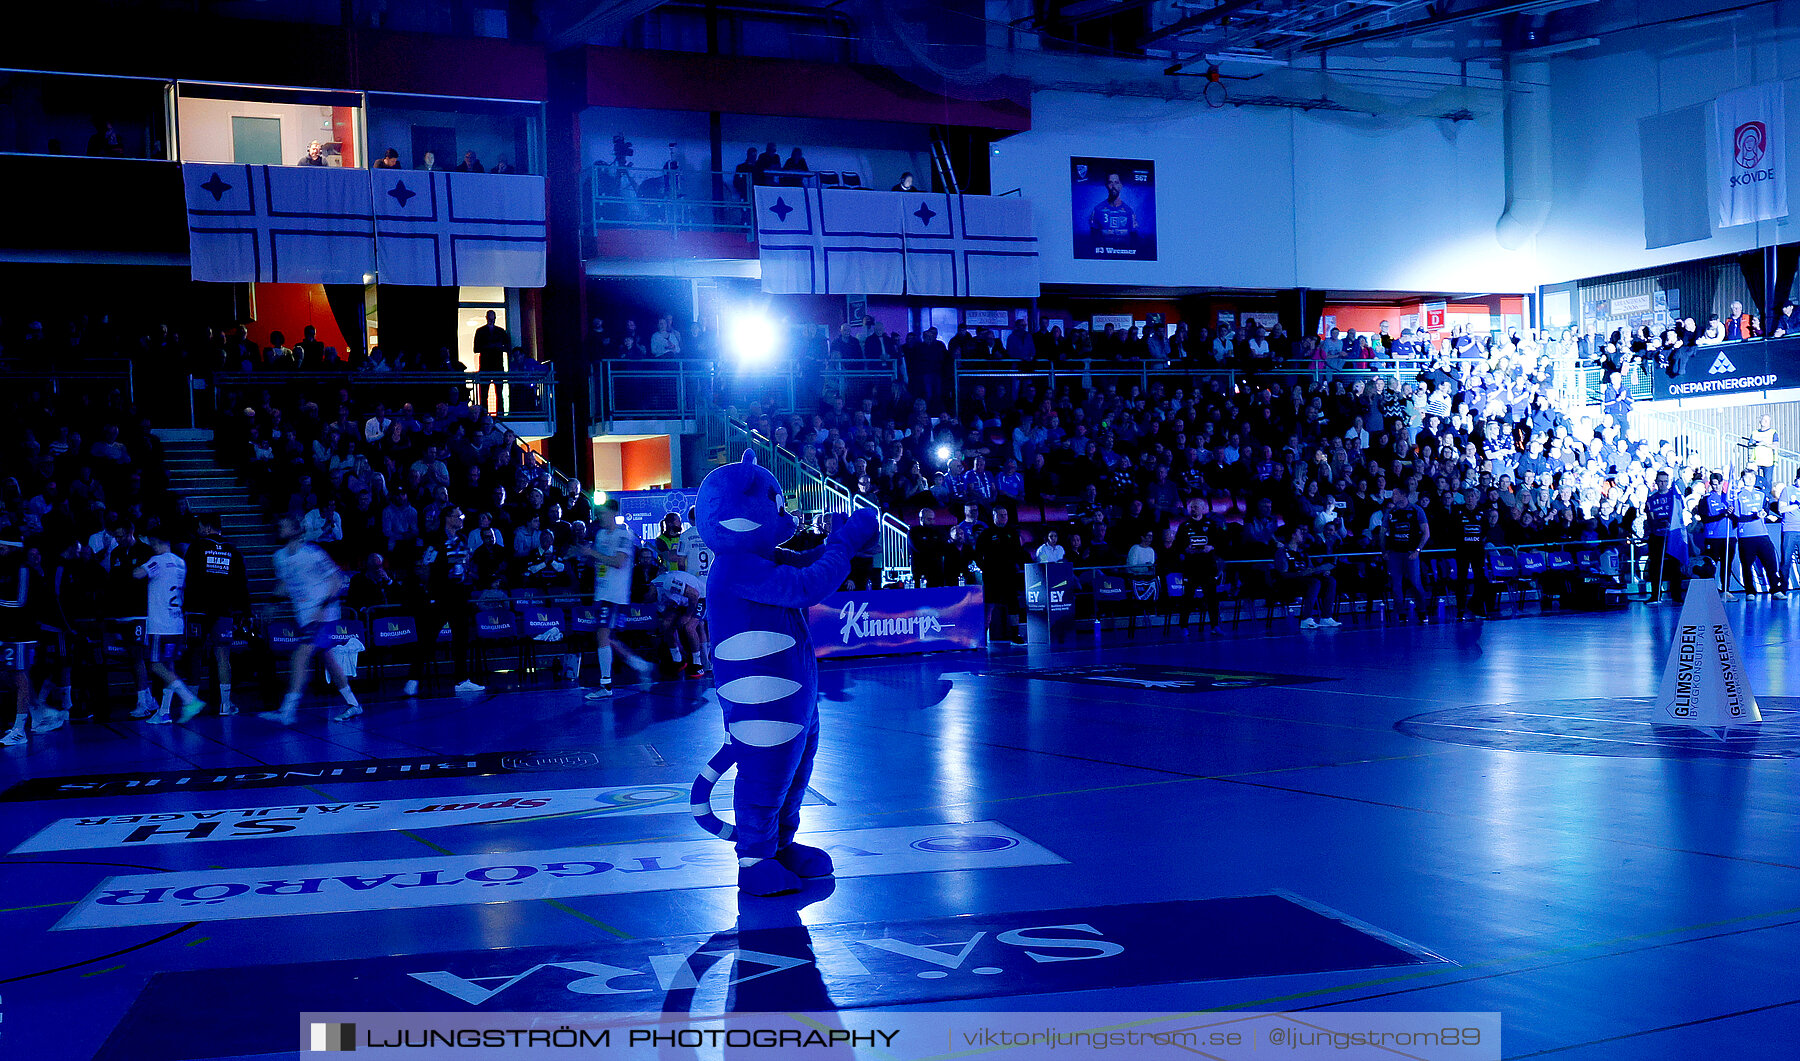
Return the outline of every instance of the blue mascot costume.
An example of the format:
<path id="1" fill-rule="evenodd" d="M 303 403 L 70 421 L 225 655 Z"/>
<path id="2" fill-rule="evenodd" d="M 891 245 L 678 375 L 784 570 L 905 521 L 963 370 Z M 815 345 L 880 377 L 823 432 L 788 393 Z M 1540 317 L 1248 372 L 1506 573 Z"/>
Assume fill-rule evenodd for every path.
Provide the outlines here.
<path id="1" fill-rule="evenodd" d="M 736 844 L 741 891 L 767 896 L 800 890 L 801 879 L 831 876 L 832 860 L 825 851 L 793 842 L 818 743 L 817 671 L 806 611 L 838 588 L 847 576 L 851 557 L 872 540 L 878 528 L 874 509 L 860 508 L 822 546 L 802 553 L 781 548 L 798 530 L 777 481 L 747 450 L 740 462 L 714 469 L 701 484 L 695 517 L 701 537 L 716 555 L 707 580 L 708 623 L 715 680 L 729 740 L 695 780 L 691 804 L 701 827 Z M 734 762 L 739 767 L 734 799 L 735 827 L 711 813 L 711 787 Z"/>

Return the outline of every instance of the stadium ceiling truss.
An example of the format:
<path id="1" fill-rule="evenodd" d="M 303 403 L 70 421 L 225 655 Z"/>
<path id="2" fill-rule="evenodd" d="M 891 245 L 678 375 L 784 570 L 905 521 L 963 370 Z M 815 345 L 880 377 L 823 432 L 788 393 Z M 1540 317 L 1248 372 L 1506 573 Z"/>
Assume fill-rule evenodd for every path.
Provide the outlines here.
<path id="1" fill-rule="evenodd" d="M 1019 23 L 1042 28 L 1079 26 L 1095 20 L 1143 10 L 1148 27 L 1137 43 L 1149 54 L 1166 53 L 1185 65 L 1205 53 L 1228 56 L 1233 62 L 1280 64 L 1351 47 L 1440 35 L 1462 26 L 1477 39 L 1444 41 L 1438 46 L 1453 50 L 1486 37 L 1510 50 L 1522 42 L 1505 39 L 1504 27 L 1495 23 L 1510 16 L 1533 16 L 1595 4 L 1602 0 L 1209 0 L 1154 3 L 1150 0 L 1049 0 Z M 1166 18 L 1171 8 L 1177 17 Z"/>

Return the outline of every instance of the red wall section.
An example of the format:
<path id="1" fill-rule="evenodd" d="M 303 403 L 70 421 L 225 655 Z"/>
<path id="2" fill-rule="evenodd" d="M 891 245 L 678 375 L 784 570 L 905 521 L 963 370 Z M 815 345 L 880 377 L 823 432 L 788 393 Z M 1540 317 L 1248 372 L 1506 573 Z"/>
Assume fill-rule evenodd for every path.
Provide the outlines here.
<path id="1" fill-rule="evenodd" d="M 340 356 L 345 356 L 349 346 L 329 307 L 323 286 L 316 284 L 254 284 L 256 317 L 247 330 L 250 337 L 264 347 L 269 346 L 269 332 L 282 331 L 288 346 L 293 347 L 302 337 L 304 327 L 309 324 L 315 327 L 319 341 L 338 350 Z"/>
<path id="2" fill-rule="evenodd" d="M 1346 331 L 1353 329 L 1360 333 L 1378 332 L 1380 320 L 1389 321 L 1394 333 L 1398 336 L 1401 316 L 1419 313 L 1424 299 L 1395 304 L 1326 304 L 1323 311 L 1324 316 L 1336 316 L 1338 329 Z M 1452 301 L 1447 304 L 1446 312 L 1450 314 L 1487 312 L 1497 318 L 1506 315 L 1523 316 L 1524 298 L 1517 296 L 1499 296 L 1495 295 L 1466 301 Z"/>
<path id="3" fill-rule="evenodd" d="M 670 440 L 667 436 L 620 443 L 622 481 L 625 489 L 635 490 L 667 485 L 672 481 Z"/>

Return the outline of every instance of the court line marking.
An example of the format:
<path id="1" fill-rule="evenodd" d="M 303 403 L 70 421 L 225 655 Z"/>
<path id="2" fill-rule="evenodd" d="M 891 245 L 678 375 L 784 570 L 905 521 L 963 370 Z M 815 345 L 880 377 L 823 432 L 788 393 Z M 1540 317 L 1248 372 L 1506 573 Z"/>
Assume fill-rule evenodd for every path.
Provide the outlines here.
<path id="1" fill-rule="evenodd" d="M 1565 1051 L 1711 1023 L 1800 1004 L 1800 999 L 1791 999 L 1785 1001 L 1671 1024 L 1537 1051 L 1531 1053 L 1511 1055 L 1511 1060 L 1542 1056 Z"/>
<path id="2" fill-rule="evenodd" d="M 1490 825 L 1517 827 L 1520 823 L 1439 808 L 1409 806 L 1349 795 L 1292 788 L 1249 780 L 1239 777 L 1222 776 L 1212 779 L 1228 783 L 1369 805 L 1386 809 L 1439 815 L 1454 819 L 1479 822 Z M 1586 839 L 1647 850 L 1719 859 L 1739 863 L 1793 870 L 1800 869 L 1800 865 L 1686 848 L 1671 847 L 1625 838 L 1581 834 Z"/>
<path id="3" fill-rule="evenodd" d="M 638 938 L 619 929 L 582 912 L 557 899 L 552 898 L 540 900 L 553 908 L 580 919 L 622 939 L 631 939 Z"/>
<path id="4" fill-rule="evenodd" d="M 1449 974 L 1461 970 L 1472 970 L 1551 957 L 1685 933 L 1800 913 L 1800 906 L 1618 937 L 1481 961 L 1434 967 L 1413 972 L 1222 1005 L 1213 1011 L 1195 1011 L 1201 1013 L 1241 1009 L 1263 1009 L 1273 1004 Z M 1507 975 L 1511 972 L 1501 972 L 1439 984 L 1423 984 L 1416 988 L 1333 1001 L 1309 1008 L 1337 1007 L 1368 1000 Z M 1799 920 L 1771 924 L 1673 941 L 1656 946 L 1670 946 L 1800 924 Z M 1649 948 L 1629 948 L 1619 951 L 1610 951 L 1588 956 L 1595 959 L 1617 956 Z M 1527 972 L 1569 963 L 1553 963 L 1545 966 L 1525 966 L 1512 972 Z"/>
<path id="5" fill-rule="evenodd" d="M 0 979 L 0 985 L 13 983 L 70 970 L 127 954 L 153 946 L 195 928 L 200 922 L 190 922 L 154 938 L 117 951 L 46 970 Z"/>
<path id="6" fill-rule="evenodd" d="M 0 914 L 26 911 L 72 905 L 81 901 L 77 900 L 53 902 L 19 907 L 0 909 Z"/>
<path id="7" fill-rule="evenodd" d="M 82 978 L 88 978 L 119 970 L 125 968 L 125 964 L 120 964 L 108 968 L 89 971 L 81 974 Z"/>

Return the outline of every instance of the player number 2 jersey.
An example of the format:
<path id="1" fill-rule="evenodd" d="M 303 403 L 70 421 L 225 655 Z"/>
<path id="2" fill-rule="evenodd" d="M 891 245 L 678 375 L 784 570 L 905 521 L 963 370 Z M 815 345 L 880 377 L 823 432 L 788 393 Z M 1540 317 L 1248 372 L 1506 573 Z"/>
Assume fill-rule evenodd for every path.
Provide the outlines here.
<path id="1" fill-rule="evenodd" d="M 150 557 L 143 566 L 148 575 L 146 622 L 145 630 L 148 634 L 166 636 L 179 636 L 185 633 L 185 612 L 184 605 L 186 566 L 182 558 L 170 553 Z"/>

